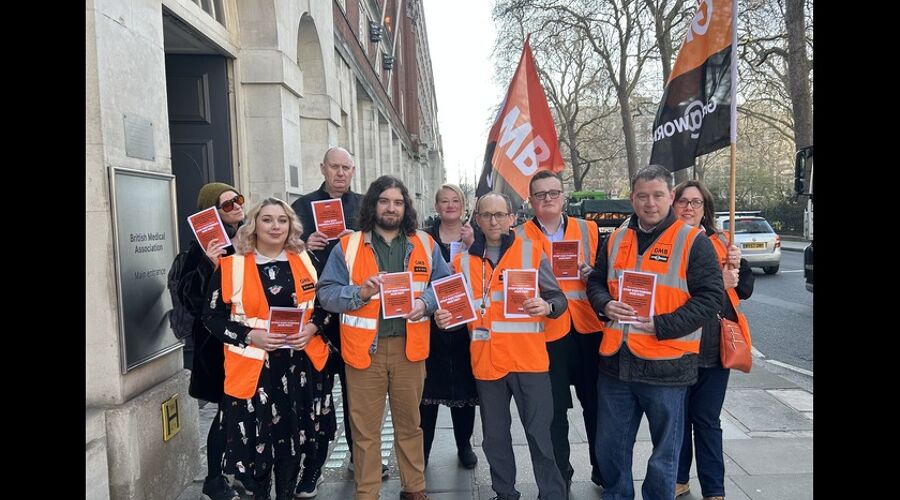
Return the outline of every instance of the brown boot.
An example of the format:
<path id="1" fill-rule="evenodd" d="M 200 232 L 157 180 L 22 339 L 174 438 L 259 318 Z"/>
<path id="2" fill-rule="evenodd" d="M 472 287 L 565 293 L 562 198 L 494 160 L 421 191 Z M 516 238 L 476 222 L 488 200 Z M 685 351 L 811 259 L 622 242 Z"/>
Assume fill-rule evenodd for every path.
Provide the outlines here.
<path id="1" fill-rule="evenodd" d="M 676 483 L 675 494 L 675 498 L 688 494 L 690 491 L 689 484 L 685 483 Z"/>
<path id="2" fill-rule="evenodd" d="M 424 490 L 416 492 L 400 492 L 400 500 L 429 500 Z"/>

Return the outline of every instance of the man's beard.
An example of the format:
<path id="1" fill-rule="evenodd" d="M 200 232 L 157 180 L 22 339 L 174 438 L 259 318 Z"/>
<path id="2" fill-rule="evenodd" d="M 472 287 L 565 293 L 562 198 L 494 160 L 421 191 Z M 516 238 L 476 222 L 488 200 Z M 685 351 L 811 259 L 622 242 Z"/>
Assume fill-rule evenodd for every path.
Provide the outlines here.
<path id="1" fill-rule="evenodd" d="M 387 221 L 385 217 L 376 215 L 376 224 L 381 228 L 387 230 L 394 230 L 399 228 L 402 223 L 402 218 L 399 214 L 395 214 L 396 216 L 396 221 L 394 222 Z"/>

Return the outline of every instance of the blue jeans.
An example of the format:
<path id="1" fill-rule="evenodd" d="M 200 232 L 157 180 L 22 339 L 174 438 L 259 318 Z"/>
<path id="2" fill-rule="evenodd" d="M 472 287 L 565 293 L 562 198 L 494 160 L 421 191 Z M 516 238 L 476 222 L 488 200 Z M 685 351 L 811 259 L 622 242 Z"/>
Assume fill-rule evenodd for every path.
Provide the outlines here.
<path id="1" fill-rule="evenodd" d="M 646 412 L 653 445 L 653 450 L 648 462 L 647 474 L 642 487 L 643 500 L 670 500 L 674 498 L 678 456 L 682 441 L 685 397 L 688 386 L 658 386 L 635 382 L 622 382 L 601 372 L 598 377 L 597 458 L 603 489 L 602 500 L 633 500 L 635 495 L 632 473 L 633 448 L 642 416 Z"/>
<path id="2" fill-rule="evenodd" d="M 709 368 L 700 367 L 697 382 L 690 387 L 686 396 L 684 432 L 678 467 L 677 483 L 688 483 L 692 457 L 691 427 L 696 446 L 697 472 L 703 497 L 725 496 L 724 483 L 724 465 L 722 431 L 720 421 L 720 414 L 724 402 L 730 370 L 719 367 Z"/>

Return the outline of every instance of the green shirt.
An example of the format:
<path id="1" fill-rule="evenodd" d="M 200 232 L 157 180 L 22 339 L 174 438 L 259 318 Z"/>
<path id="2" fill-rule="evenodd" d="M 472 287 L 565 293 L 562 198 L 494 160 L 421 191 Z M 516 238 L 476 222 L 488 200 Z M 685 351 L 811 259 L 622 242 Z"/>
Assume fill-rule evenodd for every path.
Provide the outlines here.
<path id="1" fill-rule="evenodd" d="M 407 237 L 402 231 L 388 244 L 377 232 L 372 231 L 372 245 L 380 271 L 391 273 L 406 271 L 404 264 L 407 247 Z M 387 337 L 405 336 L 407 320 L 402 318 L 383 319 L 379 311 L 378 338 Z"/>

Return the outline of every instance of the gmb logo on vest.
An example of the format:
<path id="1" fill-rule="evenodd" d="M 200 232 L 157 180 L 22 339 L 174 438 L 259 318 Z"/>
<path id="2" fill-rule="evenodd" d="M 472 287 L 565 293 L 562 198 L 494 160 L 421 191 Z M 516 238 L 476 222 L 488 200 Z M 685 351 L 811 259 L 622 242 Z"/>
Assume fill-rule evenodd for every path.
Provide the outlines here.
<path id="1" fill-rule="evenodd" d="M 661 262 L 668 262 L 671 252 L 671 245 L 661 243 L 656 245 L 652 248 L 651 253 L 649 259 Z"/>
<path id="2" fill-rule="evenodd" d="M 315 285 L 310 278 L 303 278 L 301 281 L 301 286 L 303 291 L 306 291 L 311 290 L 315 288 Z"/>
<path id="3" fill-rule="evenodd" d="M 427 269 L 426 264 L 423 260 L 417 260 L 414 262 L 414 266 L 413 271 L 416 273 L 428 273 Z"/>

